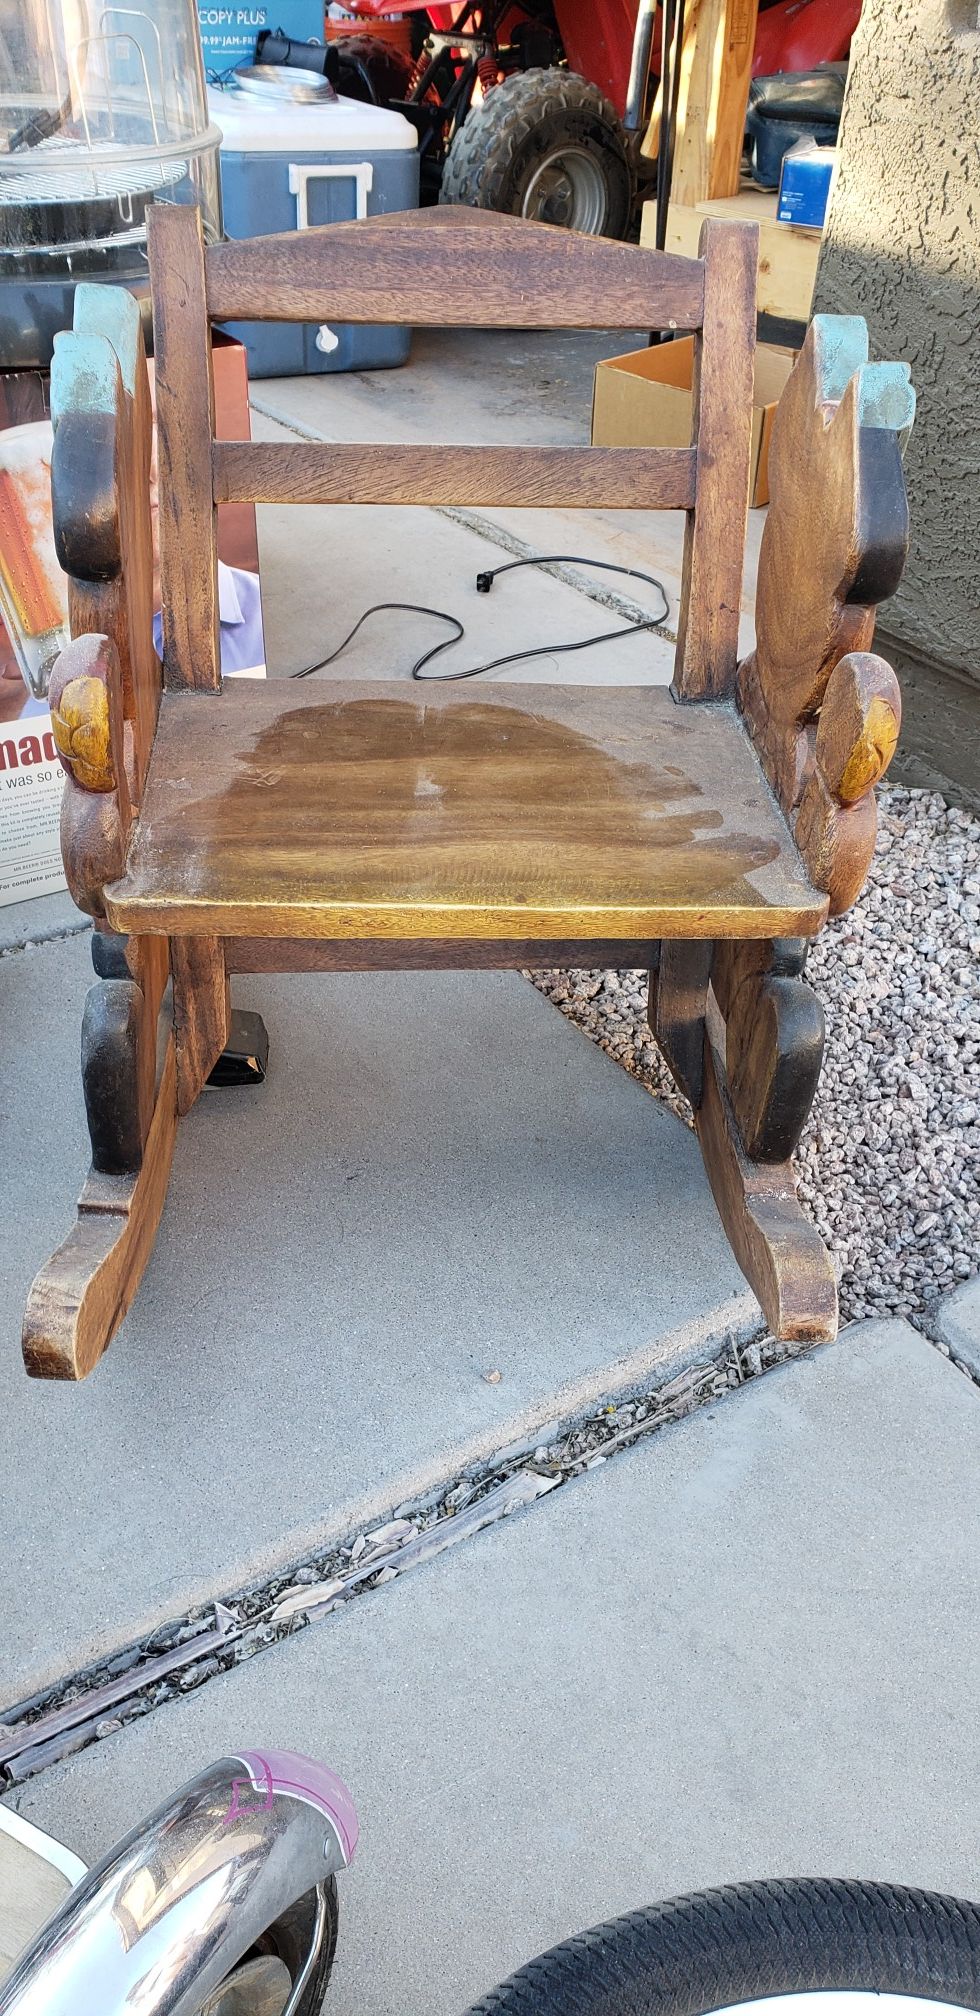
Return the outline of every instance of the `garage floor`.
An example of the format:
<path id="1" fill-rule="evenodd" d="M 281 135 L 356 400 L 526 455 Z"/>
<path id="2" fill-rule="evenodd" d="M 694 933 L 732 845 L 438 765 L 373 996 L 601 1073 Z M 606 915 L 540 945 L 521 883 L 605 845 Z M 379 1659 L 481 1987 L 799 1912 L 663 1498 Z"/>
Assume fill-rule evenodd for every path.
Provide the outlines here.
<path id="1" fill-rule="evenodd" d="M 657 593 L 641 581 L 580 566 L 562 568 L 563 584 L 531 571 L 506 578 L 488 599 L 475 593 L 475 572 L 519 553 L 565 553 L 641 569 L 662 580 L 669 606 L 664 628 L 676 632 L 684 526 L 682 513 L 632 511 L 452 510 L 277 506 L 260 509 L 259 524 L 270 672 L 294 670 L 297 617 L 316 648 L 330 651 L 371 603 L 381 599 L 425 602 L 454 613 L 466 624 L 466 640 L 438 666 L 471 665 L 526 644 L 560 642 L 616 627 L 617 613 L 659 613 Z M 595 360 L 641 346 L 643 332 L 417 331 L 409 366 L 392 371 L 259 381 L 253 385 L 254 432 L 259 439 L 295 436 L 332 441 L 562 445 L 589 441 Z M 672 673 L 673 637 L 642 633 L 564 658 L 550 655 L 509 669 L 504 678 L 592 683 L 668 683 Z M 336 667 L 345 676 L 395 676 L 443 632 L 430 620 L 391 613 L 373 618 Z M 756 568 L 764 511 L 750 512 L 743 597 L 742 649 L 751 649 Z"/>

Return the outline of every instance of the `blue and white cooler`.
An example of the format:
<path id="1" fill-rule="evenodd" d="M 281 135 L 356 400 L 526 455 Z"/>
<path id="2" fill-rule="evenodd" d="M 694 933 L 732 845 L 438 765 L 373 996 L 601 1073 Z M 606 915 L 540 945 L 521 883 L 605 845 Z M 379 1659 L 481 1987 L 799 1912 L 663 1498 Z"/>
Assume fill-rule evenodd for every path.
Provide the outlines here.
<path id="1" fill-rule="evenodd" d="M 224 230 L 229 238 L 246 238 L 414 208 L 418 204 L 419 172 L 416 131 L 402 114 L 334 95 L 306 103 L 294 96 L 300 72 L 282 68 L 280 90 L 267 69 L 260 95 L 241 86 L 209 91 L 212 118 L 221 130 L 220 168 Z M 407 362 L 411 337 L 409 328 L 376 325 L 237 323 L 225 325 L 246 347 L 250 378 L 393 367 Z"/>

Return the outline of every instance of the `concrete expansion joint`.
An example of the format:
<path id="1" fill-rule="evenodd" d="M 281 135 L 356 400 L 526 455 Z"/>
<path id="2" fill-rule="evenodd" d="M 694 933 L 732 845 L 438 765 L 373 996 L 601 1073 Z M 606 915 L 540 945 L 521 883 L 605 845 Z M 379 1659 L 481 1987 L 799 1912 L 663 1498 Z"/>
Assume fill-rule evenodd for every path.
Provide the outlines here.
<path id="1" fill-rule="evenodd" d="M 980 1389 L 980 1352 L 975 1363 L 958 1354 L 944 1333 L 945 1302 L 934 1311 L 917 1314 L 908 1320 L 937 1350 L 944 1357 L 973 1384 Z"/>
<path id="2" fill-rule="evenodd" d="M 685 1369 L 670 1379 L 594 1405 L 588 1414 L 539 1427 L 533 1434 L 461 1469 L 450 1482 L 397 1506 L 369 1531 L 360 1531 L 219 1602 L 197 1607 L 97 1664 L 68 1675 L 56 1685 L 0 1711 L 0 1783 L 9 1792 L 58 1763 L 335 1612 L 355 1597 L 381 1588 L 516 1512 L 527 1511 L 565 1484 L 604 1465 L 663 1428 L 705 1408 L 778 1365 L 808 1355 L 808 1347 L 787 1345 L 759 1333 L 748 1340 L 730 1333 L 715 1358 Z"/>

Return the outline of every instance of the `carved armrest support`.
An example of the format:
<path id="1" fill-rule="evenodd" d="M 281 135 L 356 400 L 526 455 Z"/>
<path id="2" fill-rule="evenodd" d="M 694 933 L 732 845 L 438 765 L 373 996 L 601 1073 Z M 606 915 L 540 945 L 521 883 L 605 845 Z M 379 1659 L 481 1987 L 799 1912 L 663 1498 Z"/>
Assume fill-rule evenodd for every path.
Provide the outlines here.
<path id="1" fill-rule="evenodd" d="M 151 413 L 139 307 L 127 291 L 83 284 L 76 288 L 73 329 L 57 336 L 51 374 L 53 527 L 57 556 L 69 579 L 69 615 L 73 637 L 89 633 L 107 636 L 115 647 L 121 673 L 122 715 L 131 726 L 131 784 L 142 786 L 154 736 L 162 674 L 153 643 L 153 550 L 150 499 Z"/>
<path id="2" fill-rule="evenodd" d="M 54 740 L 66 776 L 61 815 L 62 850 L 68 887 L 76 904 L 94 918 L 103 918 L 103 887 L 122 873 L 132 817 L 121 673 L 115 648 L 107 637 L 88 635 L 74 640 L 57 659 L 48 688 Z"/>
<path id="3" fill-rule="evenodd" d="M 866 326 L 861 318 L 816 316 L 778 406 L 770 448 L 770 507 L 760 552 L 755 651 L 738 669 L 737 701 L 815 886 L 827 891 L 832 915 L 850 907 L 861 889 L 872 857 L 877 824 L 873 792 L 894 751 L 901 717 L 899 689 L 891 669 L 870 651 L 878 603 L 898 587 L 907 550 L 909 522 L 900 455 L 914 415 L 914 396 L 905 364 L 869 364 Z"/>
<path id="4" fill-rule="evenodd" d="M 851 907 L 863 887 L 873 856 L 877 830 L 877 809 L 874 788 L 887 769 L 897 744 L 901 718 L 901 696 L 895 673 L 883 659 L 871 653 L 854 653 L 840 661 L 829 679 L 817 727 L 813 762 L 795 819 L 795 839 L 815 885 L 829 893 L 831 914 L 837 915 Z"/>

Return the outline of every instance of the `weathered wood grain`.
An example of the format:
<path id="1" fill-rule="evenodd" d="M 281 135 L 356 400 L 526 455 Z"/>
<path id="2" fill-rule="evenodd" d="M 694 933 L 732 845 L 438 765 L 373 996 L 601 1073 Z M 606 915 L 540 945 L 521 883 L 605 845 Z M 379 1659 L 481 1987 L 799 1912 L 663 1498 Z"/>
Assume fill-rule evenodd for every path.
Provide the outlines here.
<path id="1" fill-rule="evenodd" d="M 693 398 L 693 443 L 697 454 L 696 501 L 686 524 L 674 686 L 679 698 L 686 701 L 724 696 L 734 689 L 738 658 L 738 636 L 745 536 L 749 503 L 755 336 L 755 282 L 759 234 L 753 225 L 724 225 L 708 218 L 702 227 L 700 245 L 705 274 L 704 323 L 694 345 Z"/>
<path id="2" fill-rule="evenodd" d="M 685 14 L 677 114 L 677 129 L 670 189 L 672 203 L 692 206 L 700 201 L 733 197 L 739 190 L 746 113 L 759 0 L 688 0 Z M 661 95 L 659 90 L 641 151 L 645 157 L 656 158 L 659 146 Z"/>
<path id="3" fill-rule="evenodd" d="M 76 905 L 99 920 L 104 916 L 103 888 L 106 881 L 116 879 L 123 866 L 132 817 L 124 754 L 124 733 L 121 670 L 115 648 L 105 636 L 88 635 L 74 639 L 58 657 L 48 684 L 54 739 L 66 777 L 61 806 L 61 841 L 66 880 Z"/>
<path id="4" fill-rule="evenodd" d="M 896 746 L 901 716 L 899 688 L 890 667 L 869 651 L 878 602 L 893 592 L 901 576 L 908 539 L 908 515 L 900 453 L 915 410 L 907 366 L 867 363 L 867 331 L 861 318 L 816 316 L 778 406 L 770 448 L 771 503 L 760 552 L 755 651 L 738 670 L 739 706 L 813 880 L 828 893 L 831 915 L 847 909 L 861 890 L 873 855 L 877 823 L 873 791 Z"/>
<path id="5" fill-rule="evenodd" d="M 793 730 L 817 716 L 833 666 L 847 653 L 870 645 L 876 605 L 893 593 L 901 577 L 908 544 L 908 513 L 901 462 L 901 445 L 915 409 L 906 365 L 869 365 L 867 330 L 861 318 L 817 316 L 810 325 L 804 347 L 782 394 L 772 428 L 769 457 L 770 506 L 760 551 L 756 611 L 755 677 L 769 717 Z"/>
<path id="6" fill-rule="evenodd" d="M 172 938 L 170 952 L 173 987 L 174 1030 L 176 1052 L 178 1111 L 182 1116 L 190 1110 L 203 1088 L 228 1039 L 230 1016 L 230 994 L 222 940 L 212 937 Z"/>
<path id="7" fill-rule="evenodd" d="M 822 923 L 826 900 L 810 891 L 781 816 L 759 776 L 757 761 L 733 707 L 678 708 L 664 689 L 489 685 L 477 690 L 441 685 L 235 681 L 227 684 L 219 705 L 202 705 L 194 695 L 165 694 L 144 804 L 124 875 L 107 893 L 107 914 L 115 929 L 270 938 L 653 939 L 812 933 Z"/>
<path id="8" fill-rule="evenodd" d="M 163 586 L 164 681 L 168 690 L 220 690 L 216 531 L 211 476 L 214 405 L 210 341 L 205 300 L 204 250 L 200 212 L 194 205 L 152 204 L 148 217 L 148 248 L 153 301 L 161 578 Z"/>
<path id="9" fill-rule="evenodd" d="M 702 320 L 704 279 L 700 264 L 526 220 L 481 216 L 462 206 L 458 218 L 446 212 L 407 213 L 216 245 L 206 252 L 208 313 L 215 322 L 244 319 L 402 324 L 437 327 L 594 328 L 695 329 Z"/>
<path id="10" fill-rule="evenodd" d="M 854 804 L 867 795 L 884 776 L 896 749 L 901 723 L 901 695 L 898 681 L 890 665 L 874 653 L 850 654 L 838 663 L 827 684 L 816 732 L 815 761 L 828 789 L 846 807 Z"/>
<path id="11" fill-rule="evenodd" d="M 579 968 L 589 966 L 647 970 L 655 962 L 660 948 L 653 942 L 623 939 L 528 940 L 424 939 L 329 940 L 231 938 L 223 940 L 228 974 L 260 972 L 341 972 L 387 970 L 542 970 L 557 967 Z"/>
<path id="12" fill-rule="evenodd" d="M 170 945 L 165 937 L 144 934 L 124 940 L 128 971 L 139 988 L 142 999 L 142 1019 L 137 1050 L 141 1138 L 145 1144 L 156 1102 L 157 1089 L 159 1034 L 161 1011 L 170 979 Z"/>
<path id="13" fill-rule="evenodd" d="M 216 443 L 213 452 L 215 502 L 264 502 L 536 507 L 687 509 L 695 496 L 695 458 L 693 450 L 565 447 L 505 448 L 297 443 Z"/>
<path id="14" fill-rule="evenodd" d="M 796 1148 L 816 1092 L 824 1049 L 824 1015 L 815 990 L 801 977 L 768 972 L 742 984 L 727 1017 L 725 1054 L 729 1100 L 746 1154 L 751 1160 L 763 1163 L 788 1162 Z"/>
<path id="15" fill-rule="evenodd" d="M 158 676 L 137 677 L 137 633 L 149 639 L 150 549 L 141 496 L 149 442 L 141 348 L 94 301 L 73 362 L 78 411 L 61 438 L 62 533 L 73 558 L 72 623 L 87 621 L 116 642 L 123 675 L 93 695 L 65 680 L 56 689 L 65 755 L 98 791 L 65 788 L 96 921 L 130 934 L 125 955 L 133 980 L 105 979 L 89 1089 L 107 1123 L 98 1158 L 118 1169 L 142 1156 L 139 1173 L 90 1173 L 75 1231 L 32 1290 L 24 1348 L 31 1371 L 77 1378 L 100 1356 L 137 1287 L 161 1211 L 177 1118 L 196 1098 L 229 1036 L 228 971 L 607 963 L 653 966 L 652 1021 L 676 1076 L 693 1100 L 708 1175 L 732 1244 L 778 1335 L 805 1340 L 834 1334 L 837 1302 L 829 1259 L 799 1209 L 788 1159 L 819 1068 L 820 1007 L 802 979 L 803 944 L 837 899 L 897 715 L 888 680 L 845 656 L 868 642 L 875 599 L 898 574 L 895 450 L 909 405 L 895 374 L 844 371 L 849 341 L 819 331 L 784 414 L 783 497 L 765 571 L 758 648 L 737 689 L 756 747 L 732 704 L 748 487 L 754 329 L 755 231 L 706 223 L 699 261 L 684 261 L 475 212 L 422 213 L 205 251 L 195 213 L 155 205 L 150 234 L 156 324 L 166 685 L 157 719 Z M 675 694 L 642 689 L 317 683 L 313 689 L 232 683 L 220 698 L 214 504 L 250 498 L 315 502 L 654 505 L 688 511 Z M 693 448 L 675 452 L 214 443 L 208 318 L 354 320 L 518 326 L 694 328 L 698 332 Z M 175 1031 L 156 1087 L 156 1013 L 172 973 Z M 114 812 L 114 831 L 81 831 L 78 799 Z M 113 1104 L 111 1050 L 127 1082 Z M 807 513 L 820 521 L 810 554 Z"/>
<path id="16" fill-rule="evenodd" d="M 25 1366 L 30 1376 L 72 1380 L 84 1379 L 99 1360 L 130 1306 L 152 1249 L 166 1193 L 177 1125 L 175 1054 L 169 1042 L 141 1166 L 134 1176 L 108 1177 L 91 1173 L 79 1201 L 76 1223 L 67 1239 L 36 1277 L 29 1294 L 22 1339 Z"/>
<path id="17" fill-rule="evenodd" d="M 837 1289 L 831 1258 L 814 1227 L 806 1220 L 797 1198 L 792 1166 L 788 1163 L 752 1163 L 746 1155 L 727 1094 L 721 1031 L 709 996 L 702 1097 L 695 1124 L 712 1193 L 733 1252 L 760 1305 L 773 1336 L 787 1341 L 810 1342 L 833 1340 L 837 1333 Z"/>
<path id="18" fill-rule="evenodd" d="M 49 679 L 48 694 L 54 740 L 63 769 L 85 790 L 98 793 L 121 792 L 120 806 L 127 828 L 131 814 L 125 758 L 121 669 L 115 647 L 107 636 L 87 634 L 73 640 L 57 658 Z"/>
<path id="19" fill-rule="evenodd" d="M 722 1015 L 727 1019 L 731 1014 L 737 994 L 746 980 L 758 980 L 771 973 L 784 977 L 801 977 L 805 968 L 808 946 L 805 938 L 788 936 L 770 940 L 761 939 L 723 942 L 716 945 L 711 972 L 712 992 Z"/>
<path id="20" fill-rule="evenodd" d="M 665 941 L 661 945 L 658 965 L 650 971 L 648 1016 L 649 1026 L 677 1084 L 696 1110 L 702 1097 L 705 1007 L 714 950 L 711 941 Z"/>
<path id="21" fill-rule="evenodd" d="M 813 760 L 795 820 L 796 841 L 815 882 L 829 894 L 831 915 L 839 915 L 851 906 L 862 889 L 873 857 L 877 828 L 875 786 L 886 771 L 897 744 L 901 721 L 901 697 L 897 679 L 888 663 L 872 653 L 852 653 L 838 662 L 828 681 L 816 731 Z"/>
<path id="22" fill-rule="evenodd" d="M 815 726 L 812 722 L 800 724 L 778 720 L 771 713 L 759 679 L 756 659 L 754 651 L 739 665 L 736 684 L 736 694 L 741 713 L 759 756 L 761 764 L 779 802 L 788 818 L 793 815 L 800 802 L 813 762 Z"/>

